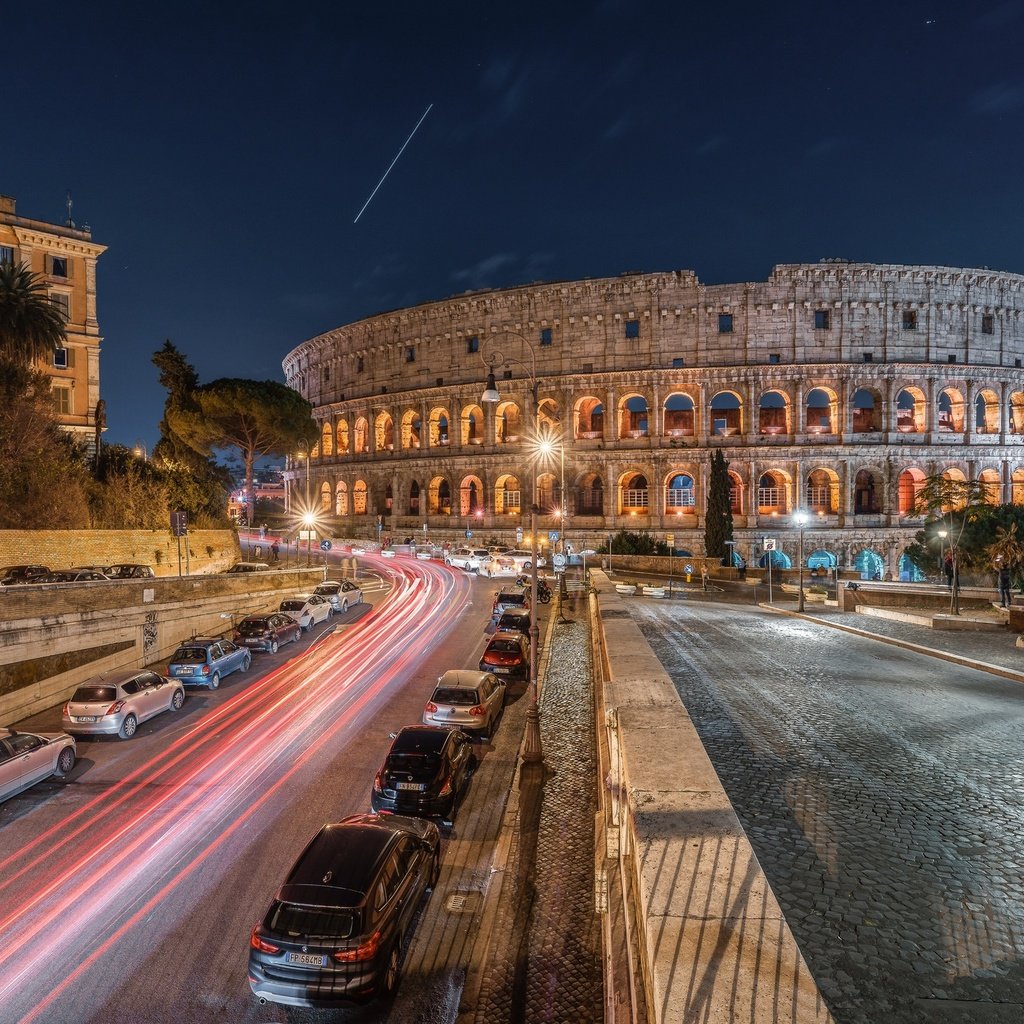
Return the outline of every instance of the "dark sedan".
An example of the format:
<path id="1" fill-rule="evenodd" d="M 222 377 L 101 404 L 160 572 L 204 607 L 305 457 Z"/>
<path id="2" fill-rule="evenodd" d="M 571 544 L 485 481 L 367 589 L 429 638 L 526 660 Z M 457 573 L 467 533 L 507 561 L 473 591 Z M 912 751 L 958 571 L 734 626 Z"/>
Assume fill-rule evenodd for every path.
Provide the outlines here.
<path id="1" fill-rule="evenodd" d="M 330 1007 L 391 995 L 397 986 L 401 954 L 423 895 L 435 886 L 440 872 L 440 837 L 436 825 L 419 819 L 396 816 L 357 815 L 324 826 L 300 855 L 261 922 L 251 932 L 248 973 L 251 991 L 261 1000 L 293 1006 Z"/>
<path id="2" fill-rule="evenodd" d="M 413 726 L 402 729 L 395 738 L 383 765 L 376 775 L 371 793 L 371 806 L 374 811 L 437 818 L 450 825 L 456 806 L 477 764 L 477 760 L 468 737 L 460 729 L 432 726 Z"/>
<path id="3" fill-rule="evenodd" d="M 39 578 L 50 571 L 49 567 L 38 564 L 24 564 L 8 566 L 0 569 L 0 586 L 16 585 L 37 582 Z"/>
<path id="4" fill-rule="evenodd" d="M 301 637 L 301 626 L 293 619 L 281 613 L 273 613 L 265 615 L 251 615 L 243 619 L 234 630 L 234 643 L 252 650 L 261 650 L 276 653 L 281 645 L 291 642 L 297 642 Z"/>

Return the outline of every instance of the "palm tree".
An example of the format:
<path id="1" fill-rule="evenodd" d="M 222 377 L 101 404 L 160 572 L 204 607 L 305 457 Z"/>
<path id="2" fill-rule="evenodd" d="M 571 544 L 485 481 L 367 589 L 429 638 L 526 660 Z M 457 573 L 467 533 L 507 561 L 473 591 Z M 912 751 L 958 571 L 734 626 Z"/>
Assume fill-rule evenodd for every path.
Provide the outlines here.
<path id="1" fill-rule="evenodd" d="M 13 262 L 0 265 L 0 359 L 21 366 L 28 366 L 40 358 L 49 359 L 56 348 L 65 347 L 66 329 L 63 315 L 60 308 L 51 303 L 44 283 L 25 266 Z"/>

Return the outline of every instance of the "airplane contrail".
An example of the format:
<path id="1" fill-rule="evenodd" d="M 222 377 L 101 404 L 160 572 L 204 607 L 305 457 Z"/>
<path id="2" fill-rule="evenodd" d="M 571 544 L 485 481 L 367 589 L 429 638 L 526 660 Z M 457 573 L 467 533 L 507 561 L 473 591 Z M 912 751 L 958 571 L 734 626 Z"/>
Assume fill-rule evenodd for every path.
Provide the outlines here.
<path id="1" fill-rule="evenodd" d="M 359 219 L 374 197 L 395 164 L 402 154 L 414 135 L 429 113 L 433 105 L 431 102 L 400 149 L 369 197 L 366 201 L 354 220 L 353 223 L 357 223 Z"/>

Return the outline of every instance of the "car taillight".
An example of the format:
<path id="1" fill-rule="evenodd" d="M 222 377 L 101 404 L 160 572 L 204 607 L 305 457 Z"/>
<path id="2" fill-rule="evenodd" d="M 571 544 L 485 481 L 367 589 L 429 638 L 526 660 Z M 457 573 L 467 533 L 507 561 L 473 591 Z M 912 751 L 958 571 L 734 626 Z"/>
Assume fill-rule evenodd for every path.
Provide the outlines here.
<path id="1" fill-rule="evenodd" d="M 119 700 L 112 703 L 104 713 L 104 716 L 116 714 L 125 706 L 125 701 Z"/>
<path id="2" fill-rule="evenodd" d="M 445 781 L 439 792 L 439 796 L 446 796 L 451 794 L 452 790 L 451 780 L 449 776 Z"/>
<path id="3" fill-rule="evenodd" d="M 62 715 L 66 717 L 70 717 L 70 701 L 64 705 L 62 711 Z"/>
<path id="4" fill-rule="evenodd" d="M 202 668 L 202 672 L 201 674 L 205 675 L 209 675 L 210 673 L 210 666 L 206 665 L 205 664 Z"/>
<path id="5" fill-rule="evenodd" d="M 438 708 L 437 704 L 431 701 L 427 703 L 425 708 L 426 712 L 433 714 L 437 712 Z"/>
<path id="6" fill-rule="evenodd" d="M 375 792 L 381 792 L 383 789 L 383 783 L 382 772 L 378 771 L 375 776 L 373 786 Z"/>
<path id="7" fill-rule="evenodd" d="M 484 706 L 480 705 L 476 705 L 469 710 L 469 714 L 473 716 L 480 717 L 484 716 L 486 713 Z"/>
<path id="8" fill-rule="evenodd" d="M 252 930 L 250 944 L 252 949 L 269 954 L 275 954 L 280 952 L 280 948 L 273 945 L 262 938 L 258 933 L 258 926 Z"/>
<path id="9" fill-rule="evenodd" d="M 378 930 L 364 943 L 354 949 L 335 951 L 332 955 L 335 960 L 341 963 L 347 963 L 370 960 L 374 958 L 379 948 L 382 933 Z"/>

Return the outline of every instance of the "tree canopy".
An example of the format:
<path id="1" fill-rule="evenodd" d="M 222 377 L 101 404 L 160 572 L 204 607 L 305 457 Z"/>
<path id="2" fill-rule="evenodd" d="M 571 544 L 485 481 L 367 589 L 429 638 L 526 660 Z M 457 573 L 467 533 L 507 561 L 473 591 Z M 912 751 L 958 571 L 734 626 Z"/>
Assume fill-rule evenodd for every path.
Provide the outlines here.
<path id="1" fill-rule="evenodd" d="M 26 367 L 39 359 L 50 357 L 56 348 L 63 347 L 66 341 L 66 329 L 63 315 L 59 308 L 50 302 L 45 283 L 25 266 L 13 262 L 0 265 L 0 359 Z"/>
<path id="2" fill-rule="evenodd" d="M 711 461 L 705 527 L 705 552 L 708 557 L 725 558 L 727 551 L 726 541 L 733 540 L 733 520 L 730 496 L 731 482 L 728 473 L 728 467 L 722 451 L 717 449 Z"/>

